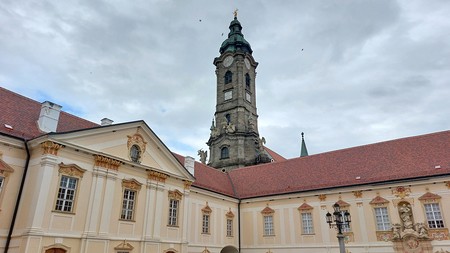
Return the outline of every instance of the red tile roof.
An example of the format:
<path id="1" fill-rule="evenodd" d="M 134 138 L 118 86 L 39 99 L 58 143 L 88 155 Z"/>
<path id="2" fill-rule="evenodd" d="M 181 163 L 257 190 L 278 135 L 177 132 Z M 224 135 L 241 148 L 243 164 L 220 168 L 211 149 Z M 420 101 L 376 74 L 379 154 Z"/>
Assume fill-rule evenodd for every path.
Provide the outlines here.
<path id="1" fill-rule="evenodd" d="M 271 156 L 274 161 L 274 162 L 278 162 L 288 160 L 274 151 L 270 149 L 269 148 L 264 146 L 265 151 Z"/>
<path id="2" fill-rule="evenodd" d="M 196 179 L 193 185 L 197 187 L 209 190 L 229 196 L 235 197 L 235 192 L 234 194 L 232 183 L 229 177 L 226 173 L 221 172 L 221 171 L 208 166 L 202 163 L 195 161 L 194 168 L 194 176 Z M 184 165 L 185 157 L 178 154 L 174 153 L 175 157 L 180 161 L 180 163 Z"/>
<path id="3" fill-rule="evenodd" d="M 373 183 L 379 183 L 389 181 L 438 175 L 450 175 L 450 131 L 436 133 L 400 139 L 362 146 L 291 159 L 282 162 L 265 164 L 236 169 L 229 173 L 238 196 L 242 198 L 246 198 L 287 193 Z"/>
<path id="4" fill-rule="evenodd" d="M 39 118 L 41 107 L 41 103 L 8 90 L 0 87 L 0 100 L 2 104 L 1 106 L 0 119 L 0 133 L 2 133 L 25 139 L 31 139 L 39 136 L 45 134 L 38 129 L 37 122 Z M 61 111 L 57 128 L 57 132 L 64 132 L 89 128 L 98 127 L 99 125 L 65 112 Z"/>

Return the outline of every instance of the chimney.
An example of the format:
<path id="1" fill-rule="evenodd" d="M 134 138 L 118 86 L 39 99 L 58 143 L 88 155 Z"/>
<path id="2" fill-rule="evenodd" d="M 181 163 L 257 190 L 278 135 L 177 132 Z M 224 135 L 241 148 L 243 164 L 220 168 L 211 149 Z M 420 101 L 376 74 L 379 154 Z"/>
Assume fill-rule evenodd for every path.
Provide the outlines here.
<path id="1" fill-rule="evenodd" d="M 40 115 L 38 121 L 38 125 L 39 129 L 43 132 L 49 133 L 50 132 L 56 132 L 59 118 L 62 106 L 53 103 L 48 101 L 46 101 L 41 104 L 41 108 Z"/>
<path id="2" fill-rule="evenodd" d="M 114 121 L 110 119 L 106 118 L 103 118 L 101 121 L 101 126 L 106 126 L 111 125 Z"/>
<path id="3" fill-rule="evenodd" d="M 184 166 L 189 172 L 191 174 L 194 176 L 194 169 L 195 159 L 189 156 L 187 156 L 185 157 Z"/>

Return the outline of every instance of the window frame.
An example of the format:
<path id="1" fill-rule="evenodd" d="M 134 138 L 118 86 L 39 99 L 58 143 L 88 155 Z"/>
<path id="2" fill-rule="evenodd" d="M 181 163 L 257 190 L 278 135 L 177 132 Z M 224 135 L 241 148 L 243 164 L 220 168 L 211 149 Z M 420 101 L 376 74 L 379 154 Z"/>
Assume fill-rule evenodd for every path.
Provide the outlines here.
<path id="1" fill-rule="evenodd" d="M 389 208 L 385 205 L 380 205 L 378 206 L 374 206 L 373 209 L 374 218 L 376 229 L 376 231 L 384 232 L 391 231 L 392 229 L 392 223 L 390 217 Z M 377 214 L 377 210 L 384 210 L 384 214 L 383 211 L 379 214 L 378 212 Z M 380 217 L 380 219 L 377 218 Z"/>
<path id="2" fill-rule="evenodd" d="M 142 153 L 140 145 L 134 144 L 130 147 L 130 157 L 131 161 L 136 163 L 140 163 L 141 157 L 141 153 Z"/>
<path id="3" fill-rule="evenodd" d="M 169 201 L 169 209 L 168 226 L 170 226 L 174 227 L 178 226 L 178 216 L 179 210 L 180 200 L 174 198 L 170 198 Z"/>
<path id="4" fill-rule="evenodd" d="M 169 204 L 168 202 L 169 207 L 168 212 L 167 226 L 174 227 L 178 227 L 179 221 L 179 215 L 181 208 L 181 202 L 183 194 L 178 190 L 176 189 L 174 190 L 169 190 L 168 192 Z M 176 204 L 176 205 L 173 204 L 177 203 Z"/>
<path id="5" fill-rule="evenodd" d="M 53 205 L 53 212 L 57 212 L 69 214 L 75 214 L 77 203 L 78 196 L 78 192 L 80 188 L 81 180 L 83 177 L 84 173 L 86 170 L 82 168 L 75 164 L 67 164 L 61 163 L 60 162 L 58 171 L 59 173 L 59 178 L 56 192 L 55 193 L 55 199 Z M 71 210 L 69 211 L 60 210 L 57 208 L 59 196 L 61 188 L 61 184 L 63 177 L 71 178 L 76 180 L 76 188 L 74 191 L 73 199 L 71 203 L 72 203 Z M 62 208 L 64 207 L 63 205 Z"/>
<path id="6" fill-rule="evenodd" d="M 227 218 L 226 221 L 226 237 L 233 237 L 233 219 L 231 218 Z"/>
<path id="7" fill-rule="evenodd" d="M 53 210 L 57 212 L 73 214 L 75 213 L 76 202 L 78 189 L 79 189 L 79 178 L 71 176 L 65 174 L 61 174 L 59 178 L 58 187 L 57 189 L 55 202 Z M 68 190 L 72 192 L 72 199 L 68 199 L 67 194 Z M 74 188 L 68 188 L 70 183 L 70 181 L 74 182 Z M 63 197 L 59 197 L 63 188 L 64 190 Z M 70 204 L 70 210 L 65 210 L 68 205 L 69 202 Z M 62 185 L 63 181 L 63 179 L 67 179 L 65 185 Z M 62 202 L 62 204 L 58 203 Z"/>
<path id="8" fill-rule="evenodd" d="M 122 206 L 121 211 L 120 220 L 129 221 L 135 221 L 135 215 L 137 198 L 138 192 L 135 190 L 128 188 L 124 188 L 122 194 Z M 133 193 L 133 196 L 131 200 L 130 196 L 130 194 Z M 127 191 L 129 194 L 126 195 Z"/>
<path id="9" fill-rule="evenodd" d="M 302 235 L 311 235 L 315 234 L 314 229 L 313 215 L 311 211 L 303 211 L 300 213 L 300 217 L 302 226 Z M 309 216 L 310 219 L 306 220 L 307 221 L 305 225 L 305 221 L 304 216 Z M 310 224 L 307 224 L 308 223 Z"/>
<path id="10" fill-rule="evenodd" d="M 427 223 L 426 223 L 429 229 L 439 229 L 446 228 L 444 218 L 442 214 L 442 210 L 439 202 L 431 202 L 427 203 L 423 203 L 424 212 Z M 433 217 L 430 220 L 429 214 L 431 213 Z M 427 208 L 427 206 L 432 207 L 430 211 Z M 436 214 L 439 214 L 440 218 L 440 219 L 436 217 Z M 433 226 L 429 225 L 432 224 Z M 440 221 L 440 223 L 437 222 Z"/>
<path id="11" fill-rule="evenodd" d="M 202 216 L 202 234 L 210 234 L 210 214 L 208 213 L 203 213 Z"/>
<path id="12" fill-rule="evenodd" d="M 224 76 L 224 83 L 225 85 L 228 84 L 232 83 L 233 75 L 233 73 L 229 70 L 227 70 Z"/>
<path id="13" fill-rule="evenodd" d="M 263 236 L 275 236 L 274 223 L 273 214 L 267 214 L 263 215 Z"/>
<path id="14" fill-rule="evenodd" d="M 220 159 L 228 159 L 230 158 L 229 153 L 229 147 L 225 146 L 223 147 L 221 147 L 220 152 Z"/>

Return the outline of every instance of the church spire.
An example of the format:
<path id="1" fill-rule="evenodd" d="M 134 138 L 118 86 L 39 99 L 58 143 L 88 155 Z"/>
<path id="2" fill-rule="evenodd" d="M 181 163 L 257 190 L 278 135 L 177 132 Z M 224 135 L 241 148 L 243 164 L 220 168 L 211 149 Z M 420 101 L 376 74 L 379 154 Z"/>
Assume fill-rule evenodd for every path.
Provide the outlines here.
<path id="1" fill-rule="evenodd" d="M 308 152 L 306 146 L 306 144 L 304 138 L 304 134 L 302 131 L 301 136 L 302 136 L 301 151 L 300 157 L 303 157 L 308 156 Z"/>

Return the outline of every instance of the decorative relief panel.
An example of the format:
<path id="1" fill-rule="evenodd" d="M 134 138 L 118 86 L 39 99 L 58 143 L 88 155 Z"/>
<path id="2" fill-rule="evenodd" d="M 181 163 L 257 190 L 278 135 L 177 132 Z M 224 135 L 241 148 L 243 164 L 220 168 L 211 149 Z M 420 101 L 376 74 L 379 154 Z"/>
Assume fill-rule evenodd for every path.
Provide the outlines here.
<path id="1" fill-rule="evenodd" d="M 133 190 L 139 191 L 141 189 L 142 185 L 142 184 L 135 179 L 123 179 L 122 182 L 122 186 L 123 188 L 127 188 Z"/>
<path id="2" fill-rule="evenodd" d="M 449 235 L 448 228 L 442 228 L 438 229 L 431 229 L 429 230 L 429 234 L 431 239 L 440 241 L 445 240 L 449 240 Z"/>
<path id="3" fill-rule="evenodd" d="M 130 149 L 132 145 L 138 145 L 141 149 L 142 152 L 145 152 L 146 148 L 147 141 L 146 143 L 144 139 L 138 132 L 140 130 L 138 129 L 137 133 L 131 136 L 127 136 L 128 138 L 127 145 L 128 149 Z"/>
<path id="4" fill-rule="evenodd" d="M 62 147 L 63 147 L 62 145 L 51 141 L 46 141 L 42 143 L 41 142 L 41 147 L 43 150 L 43 154 L 49 154 L 57 156 L 58 150 Z"/>
<path id="5" fill-rule="evenodd" d="M 370 201 L 369 204 L 377 206 L 383 206 L 388 204 L 389 202 L 389 201 L 382 197 L 378 195 Z"/>
<path id="6" fill-rule="evenodd" d="M 171 199 L 181 200 L 183 195 L 179 190 L 174 190 L 172 191 L 168 191 L 168 197 Z"/>
<path id="7" fill-rule="evenodd" d="M 362 194 L 363 195 L 361 190 L 357 191 L 353 191 L 353 193 L 356 199 L 357 198 L 362 198 Z"/>
<path id="8" fill-rule="evenodd" d="M 124 240 L 124 241 L 114 248 L 114 250 L 119 251 L 130 251 L 134 249 L 134 247 L 129 243 Z"/>
<path id="9" fill-rule="evenodd" d="M 411 189 L 407 187 L 399 186 L 394 189 L 392 189 L 392 194 L 393 194 L 397 197 L 403 199 L 409 195 L 411 193 Z"/>
<path id="10" fill-rule="evenodd" d="M 438 195 L 430 192 L 426 192 L 425 194 L 418 198 L 421 201 L 425 203 L 434 203 L 438 202 L 441 198 L 442 197 Z"/>
<path id="11" fill-rule="evenodd" d="M 107 169 L 118 170 L 121 163 L 120 161 L 107 157 L 100 155 L 94 155 L 95 159 L 95 166 L 102 167 Z"/>
<path id="12" fill-rule="evenodd" d="M 376 231 L 377 242 L 378 241 L 385 241 L 383 242 L 391 241 L 393 239 L 393 235 L 392 231 Z"/>
<path id="13" fill-rule="evenodd" d="M 148 179 L 153 180 L 158 182 L 162 182 L 164 183 L 165 181 L 169 176 L 163 173 L 155 171 L 149 171 L 148 174 Z"/>
<path id="14" fill-rule="evenodd" d="M 264 215 L 269 215 L 274 213 L 275 211 L 268 206 L 268 203 L 267 206 L 260 212 Z"/>
<path id="15" fill-rule="evenodd" d="M 302 205 L 298 207 L 298 209 L 300 212 L 305 211 L 309 211 L 313 209 L 313 207 L 306 203 L 303 203 Z"/>
<path id="16" fill-rule="evenodd" d="M 9 174 L 10 173 L 14 172 L 14 169 L 1 159 L 0 160 L 0 175 L 4 175 L 6 178 Z"/>
<path id="17" fill-rule="evenodd" d="M 185 190 L 189 190 L 193 182 L 189 181 L 184 181 L 184 188 Z"/>
<path id="18" fill-rule="evenodd" d="M 68 175 L 68 176 L 82 178 L 84 173 L 86 170 L 74 164 L 67 164 L 67 165 L 61 162 L 59 165 L 59 170 L 57 171 L 61 174 Z"/>
<path id="19" fill-rule="evenodd" d="M 201 210 L 203 214 L 210 214 L 212 211 L 213 210 L 209 207 L 208 202 L 206 202 L 206 206 L 203 208 Z"/>
<path id="20" fill-rule="evenodd" d="M 324 194 L 320 194 L 318 197 L 320 201 L 325 201 L 326 199 L 326 195 Z"/>
<path id="21" fill-rule="evenodd" d="M 234 218 L 235 215 L 234 214 L 231 210 L 231 208 L 228 209 L 230 210 L 226 213 L 226 217 L 231 219 Z"/>
<path id="22" fill-rule="evenodd" d="M 353 232 L 345 232 L 343 233 L 344 237 L 344 242 L 346 243 L 350 242 L 354 242 L 354 236 Z"/>

